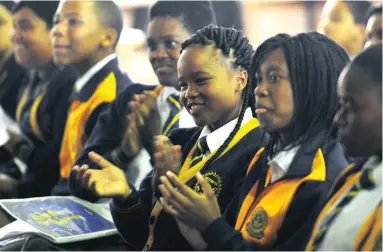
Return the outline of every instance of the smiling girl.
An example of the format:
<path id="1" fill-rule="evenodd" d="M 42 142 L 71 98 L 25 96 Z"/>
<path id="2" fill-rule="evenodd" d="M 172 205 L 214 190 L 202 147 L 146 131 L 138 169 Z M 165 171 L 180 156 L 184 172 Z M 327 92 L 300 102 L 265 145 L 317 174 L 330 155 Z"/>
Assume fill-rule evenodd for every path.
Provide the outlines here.
<path id="1" fill-rule="evenodd" d="M 222 218 L 211 186 L 203 176 L 197 175 L 198 180 L 202 186 L 204 193 L 199 195 L 183 185 L 182 178 L 170 173 L 162 177 L 160 187 L 163 197 L 161 201 L 165 210 L 187 226 L 201 231 L 204 239 L 210 249 L 215 250 L 302 250 L 317 216 L 319 210 L 323 205 L 333 182 L 342 169 L 347 165 L 341 146 L 336 142 L 331 126 L 337 107 L 337 79 L 348 60 L 345 50 L 328 38 L 317 33 L 304 33 L 293 37 L 283 34 L 272 37 L 259 46 L 254 57 L 251 76 L 258 84 L 254 91 L 256 100 L 256 111 L 261 127 L 271 134 L 272 138 L 266 149 L 251 162 L 246 179 L 237 199 L 233 201 Z"/>
<path id="2" fill-rule="evenodd" d="M 252 46 L 242 32 L 232 29 L 209 26 L 200 30 L 182 44 L 182 52 L 177 66 L 181 93 L 181 101 L 193 118 L 198 127 L 187 129 L 179 129 L 172 132 L 169 137 L 161 136 L 157 138 L 155 155 L 156 165 L 154 169 L 142 183 L 139 191 L 128 185 L 122 171 L 95 153 L 90 154 L 91 159 L 102 167 L 102 170 L 87 170 L 83 181 L 89 187 L 98 188 L 100 196 L 114 198 L 111 208 L 114 221 L 121 235 L 134 249 L 177 250 L 203 249 L 207 246 L 202 240 L 198 232 L 183 225 L 163 210 L 157 198 L 161 196 L 157 190 L 158 178 L 170 171 L 176 173 L 191 190 L 201 192 L 201 185 L 193 178 L 198 171 L 210 182 L 223 213 L 240 187 L 246 174 L 246 169 L 255 153 L 266 144 L 268 139 L 260 128 L 258 120 L 252 116 L 255 110 L 251 91 L 252 87 L 248 80 L 248 73 L 250 68 L 253 52 Z"/>

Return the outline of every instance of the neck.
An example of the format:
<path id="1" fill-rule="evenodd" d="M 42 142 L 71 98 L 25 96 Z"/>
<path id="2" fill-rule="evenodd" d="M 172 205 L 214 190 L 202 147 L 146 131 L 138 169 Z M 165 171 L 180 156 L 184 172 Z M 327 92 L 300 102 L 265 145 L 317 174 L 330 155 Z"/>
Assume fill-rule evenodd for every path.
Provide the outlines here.
<path id="1" fill-rule="evenodd" d="M 12 53 L 12 50 L 8 50 L 8 51 L 1 52 L 0 55 L 0 72 L 3 68 L 5 63 L 8 59 Z"/>
<path id="2" fill-rule="evenodd" d="M 291 144 L 295 141 L 297 140 L 291 132 L 293 132 L 293 130 L 291 126 L 288 126 L 288 127 L 284 129 L 279 131 L 279 136 L 278 147 L 282 148 L 282 149 Z"/>
<path id="3" fill-rule="evenodd" d="M 42 80 L 47 79 L 57 68 L 57 67 L 52 60 L 49 63 L 42 67 L 37 69 L 36 70 L 38 77 Z"/>
<path id="4" fill-rule="evenodd" d="M 242 107 L 242 103 L 238 106 L 237 106 L 231 111 L 227 113 L 224 113 L 222 118 L 221 118 L 217 121 L 207 126 L 212 130 L 210 131 L 213 131 L 223 126 L 233 120 L 238 118 L 240 114 Z"/>
<path id="5" fill-rule="evenodd" d="M 88 58 L 78 63 L 73 65 L 76 72 L 77 72 L 78 76 L 82 76 L 91 68 L 103 59 L 112 53 L 113 52 L 107 51 L 103 51 L 105 52 L 100 52 L 96 53 Z"/>

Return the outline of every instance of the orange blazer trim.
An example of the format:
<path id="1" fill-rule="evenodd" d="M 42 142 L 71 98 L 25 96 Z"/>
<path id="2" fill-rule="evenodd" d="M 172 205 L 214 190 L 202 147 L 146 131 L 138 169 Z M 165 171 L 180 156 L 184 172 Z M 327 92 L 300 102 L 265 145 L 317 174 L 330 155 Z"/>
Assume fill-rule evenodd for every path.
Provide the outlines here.
<path id="1" fill-rule="evenodd" d="M 323 209 L 318 217 L 313 229 L 310 239 L 307 245 L 306 246 L 306 251 L 312 251 L 314 239 L 319 231 L 320 227 L 320 225 L 322 222 L 327 213 L 332 206 L 340 197 L 346 193 L 360 177 L 362 173 L 362 171 L 358 172 L 350 175 L 346 180 L 344 184 L 330 199 Z M 354 164 L 350 164 L 345 170 L 339 178 L 343 175 L 348 171 L 354 167 Z"/>
<path id="2" fill-rule="evenodd" d="M 73 165 L 79 153 L 82 149 L 86 140 L 85 131 L 85 126 L 89 117 L 96 108 L 103 103 L 111 103 L 116 98 L 117 92 L 117 88 L 116 79 L 114 73 L 110 73 L 99 85 L 91 97 L 85 102 L 81 102 L 77 100 L 74 100 L 71 105 L 68 113 L 68 117 L 66 122 L 64 134 L 60 153 L 60 157 L 61 177 L 68 178 L 70 174 Z"/>
<path id="3" fill-rule="evenodd" d="M 326 168 L 325 161 L 321 148 L 317 152 L 312 164 L 312 171 L 308 176 L 301 178 L 281 180 L 269 185 L 255 200 L 257 182 L 246 197 L 244 202 L 242 205 L 236 222 L 235 229 L 240 230 L 245 240 L 258 244 L 262 248 L 266 249 L 272 246 L 275 241 L 276 241 L 278 232 L 284 220 L 290 205 L 297 191 L 301 184 L 308 180 L 325 181 L 326 177 Z M 270 177 L 269 172 L 267 177 Z"/>

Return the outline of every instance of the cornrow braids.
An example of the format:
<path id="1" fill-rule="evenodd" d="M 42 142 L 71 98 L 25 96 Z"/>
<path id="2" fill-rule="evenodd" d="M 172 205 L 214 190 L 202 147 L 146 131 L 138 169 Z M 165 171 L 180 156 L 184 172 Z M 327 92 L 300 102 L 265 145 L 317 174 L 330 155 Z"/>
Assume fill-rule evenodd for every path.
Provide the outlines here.
<path id="1" fill-rule="evenodd" d="M 203 45 L 201 46 L 213 45 L 222 51 L 222 54 L 228 57 L 233 67 L 245 70 L 249 73 L 251 67 L 252 59 L 254 53 L 253 48 L 249 41 L 242 32 L 233 28 L 227 28 L 210 25 L 198 31 L 181 45 L 181 52 L 190 46 L 195 45 Z M 241 126 L 246 109 L 250 106 L 254 115 L 255 113 L 255 103 L 249 103 L 253 94 L 253 89 L 250 77 L 243 93 L 243 105 L 237 122 L 233 130 L 228 137 L 209 160 L 207 161 L 202 169 L 209 167 L 221 154 L 226 148 L 232 140 L 240 128 Z"/>
<path id="2" fill-rule="evenodd" d="M 257 50 L 254 57 L 254 70 L 258 71 L 262 62 L 264 57 L 277 48 L 282 48 L 287 63 L 294 102 L 294 108 L 293 123 L 289 125 L 291 134 L 289 143 L 283 143 L 283 147 L 287 147 L 292 148 L 306 143 L 320 132 L 327 131 L 329 137 L 332 130 L 332 122 L 339 105 L 337 97 L 337 82 L 340 74 L 349 60 L 347 52 L 339 45 L 336 42 L 325 36 L 316 32 L 310 32 L 308 33 L 302 33 L 291 37 L 285 34 L 280 34 L 264 42 Z M 277 143 L 281 143 L 278 133 L 272 135 L 272 142 L 275 148 Z"/>

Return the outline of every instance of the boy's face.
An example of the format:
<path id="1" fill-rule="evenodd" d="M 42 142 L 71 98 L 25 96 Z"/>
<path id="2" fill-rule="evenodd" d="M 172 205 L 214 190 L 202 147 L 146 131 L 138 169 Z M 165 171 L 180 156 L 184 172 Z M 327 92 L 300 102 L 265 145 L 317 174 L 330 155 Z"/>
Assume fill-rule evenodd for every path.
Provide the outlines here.
<path id="1" fill-rule="evenodd" d="M 177 65 L 178 70 L 179 82 L 181 89 L 180 99 L 182 103 L 193 118 L 194 122 L 201 127 L 207 125 L 213 130 L 222 126 L 238 116 L 241 109 L 242 101 L 242 93 L 247 84 L 247 72 L 234 69 L 226 57 L 222 55 L 221 51 L 212 46 L 190 46 L 183 51 Z"/>
<path id="2" fill-rule="evenodd" d="M 51 33 L 54 61 L 59 65 L 70 65 L 86 61 L 88 59 L 99 51 L 104 45 L 106 34 L 106 29 L 102 26 L 98 20 L 94 6 L 92 1 L 75 1 L 74 0 L 61 2 L 54 17 L 54 24 Z"/>
<path id="3" fill-rule="evenodd" d="M 369 47 L 369 46 L 377 44 L 382 43 L 382 16 L 381 12 L 376 14 L 372 15 L 368 20 L 366 28 L 366 40 L 365 48 Z"/>
<path id="4" fill-rule="evenodd" d="M 343 1 L 334 0 L 330 0 L 325 3 L 318 26 L 318 32 L 319 32 L 331 38 L 346 49 L 349 49 L 355 37 L 359 34 L 360 28 L 355 22 L 354 18 L 349 8 Z"/>
<path id="5" fill-rule="evenodd" d="M 7 53 L 12 47 L 12 42 L 11 44 L 10 34 L 12 27 L 12 16 L 8 9 L 6 8 L 1 4 L 0 5 L 0 55 L 0 62 L 5 53 Z"/>
<path id="6" fill-rule="evenodd" d="M 382 138 L 382 108 L 381 83 L 373 83 L 367 72 L 355 65 L 352 65 L 345 68 L 340 76 L 338 86 L 338 93 L 341 103 L 341 107 L 335 117 L 335 123 L 339 126 L 338 136 L 344 145 L 346 154 L 353 157 L 366 157 L 377 154 L 381 150 Z"/>
<path id="7" fill-rule="evenodd" d="M 49 34 L 49 29 L 47 23 L 28 7 L 24 7 L 17 11 L 13 16 L 13 29 L 11 35 L 12 42 L 14 47 L 14 51 L 17 62 L 27 68 L 42 68 L 52 61 L 52 49 Z"/>
<path id="8" fill-rule="evenodd" d="M 175 87 L 178 86 L 177 63 L 180 56 L 181 43 L 188 39 L 191 35 L 179 19 L 171 17 L 156 17 L 148 24 L 147 43 L 149 50 L 149 60 L 156 75 L 160 83 L 165 86 L 171 86 Z"/>

